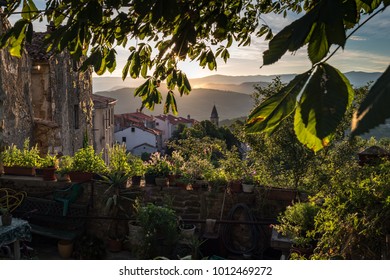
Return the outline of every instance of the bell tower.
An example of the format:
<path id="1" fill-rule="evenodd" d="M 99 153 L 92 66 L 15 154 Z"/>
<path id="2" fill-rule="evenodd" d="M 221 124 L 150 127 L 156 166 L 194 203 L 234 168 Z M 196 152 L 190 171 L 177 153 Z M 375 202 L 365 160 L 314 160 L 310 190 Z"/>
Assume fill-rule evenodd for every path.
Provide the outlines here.
<path id="1" fill-rule="evenodd" d="M 212 109 L 211 116 L 210 115 L 210 120 L 214 125 L 218 127 L 219 125 L 219 118 L 217 110 L 215 104 Z"/>

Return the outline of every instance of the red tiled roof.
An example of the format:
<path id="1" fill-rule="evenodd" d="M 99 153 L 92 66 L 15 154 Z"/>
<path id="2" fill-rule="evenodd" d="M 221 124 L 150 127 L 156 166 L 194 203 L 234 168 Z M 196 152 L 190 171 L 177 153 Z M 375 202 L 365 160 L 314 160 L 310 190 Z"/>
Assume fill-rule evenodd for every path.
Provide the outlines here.
<path id="1" fill-rule="evenodd" d="M 179 117 L 174 116 L 170 114 L 166 115 L 159 115 L 155 117 L 158 118 L 164 121 L 168 119 L 169 123 L 176 125 L 176 124 L 183 123 L 191 123 L 193 124 L 197 122 L 196 120 L 187 118 Z"/>
<path id="2" fill-rule="evenodd" d="M 93 94 L 92 97 L 94 103 L 94 107 L 97 108 L 104 108 L 108 106 L 106 105 L 114 104 L 118 101 L 117 100 L 113 98 L 99 95 L 95 94 Z"/>
<path id="3" fill-rule="evenodd" d="M 152 121 L 153 119 L 153 117 L 145 114 L 141 112 L 134 112 L 132 113 L 128 113 L 128 114 L 133 116 L 135 118 L 143 120 Z"/>

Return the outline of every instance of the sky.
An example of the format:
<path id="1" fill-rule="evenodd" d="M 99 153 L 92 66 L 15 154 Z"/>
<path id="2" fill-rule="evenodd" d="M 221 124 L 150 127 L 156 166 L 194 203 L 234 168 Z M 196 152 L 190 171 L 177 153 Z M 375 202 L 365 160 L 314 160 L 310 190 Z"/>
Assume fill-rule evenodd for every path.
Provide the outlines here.
<path id="1" fill-rule="evenodd" d="M 311 65 L 307 55 L 306 49 L 302 48 L 293 54 L 288 52 L 275 64 L 262 67 L 262 53 L 267 49 L 268 43 L 261 38 L 252 37 L 252 42 L 250 46 L 246 47 L 240 47 L 233 45 L 229 50 L 230 54 L 230 58 L 226 64 L 221 60 L 217 60 L 218 64 L 217 71 L 211 71 L 207 69 L 203 69 L 195 62 L 180 62 L 179 67 L 186 73 L 189 78 L 197 78 L 216 74 L 237 76 L 246 75 L 261 75 L 292 74 L 301 73 L 309 70 Z M 343 72 L 355 71 L 372 72 L 383 72 L 390 65 L 390 8 L 387 8 L 385 11 L 379 14 L 362 27 L 348 40 L 344 49 L 341 49 L 327 62 Z M 290 15 L 283 19 L 280 15 L 265 15 L 261 18 L 273 29 L 274 35 L 298 17 L 295 15 Z M 127 50 L 123 49 L 117 49 L 117 69 L 111 74 L 107 72 L 104 76 L 121 76 L 121 72 L 129 54 Z M 35 31 L 41 31 L 46 29 L 45 24 L 40 24 L 40 26 L 35 26 Z M 40 0 L 36 1 L 38 8 L 43 8 L 45 1 Z M 15 20 L 11 18 L 11 22 Z"/>

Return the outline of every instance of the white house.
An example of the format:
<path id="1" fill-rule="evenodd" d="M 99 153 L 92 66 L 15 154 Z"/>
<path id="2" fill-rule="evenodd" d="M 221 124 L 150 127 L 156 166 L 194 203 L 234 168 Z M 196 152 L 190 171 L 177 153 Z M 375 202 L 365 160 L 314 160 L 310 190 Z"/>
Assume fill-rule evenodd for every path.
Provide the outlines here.
<path id="1" fill-rule="evenodd" d="M 162 142 L 161 131 L 157 129 L 153 129 L 147 128 L 140 124 L 134 123 L 120 129 L 116 130 L 115 134 L 115 141 L 119 143 L 125 143 L 127 150 L 137 155 L 142 155 L 143 152 L 150 153 L 161 151 L 162 146 Z"/>
<path id="2" fill-rule="evenodd" d="M 155 117 L 155 127 L 162 131 L 162 142 L 164 147 L 166 142 L 166 141 L 170 139 L 172 136 L 173 132 L 177 130 L 179 124 L 183 124 L 187 126 L 188 127 L 192 127 L 197 121 L 193 119 L 192 120 L 188 114 L 187 118 L 172 116 L 174 115 L 167 114 L 169 115 L 159 115 Z"/>

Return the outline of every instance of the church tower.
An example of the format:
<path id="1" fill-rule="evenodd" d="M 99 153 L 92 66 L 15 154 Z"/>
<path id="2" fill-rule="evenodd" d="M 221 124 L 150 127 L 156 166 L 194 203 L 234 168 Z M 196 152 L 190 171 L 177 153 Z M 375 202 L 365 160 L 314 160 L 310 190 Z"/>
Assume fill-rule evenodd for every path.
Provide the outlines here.
<path id="1" fill-rule="evenodd" d="M 211 113 L 210 120 L 214 125 L 218 127 L 219 125 L 219 118 L 217 110 L 215 105 L 214 105 Z"/>

